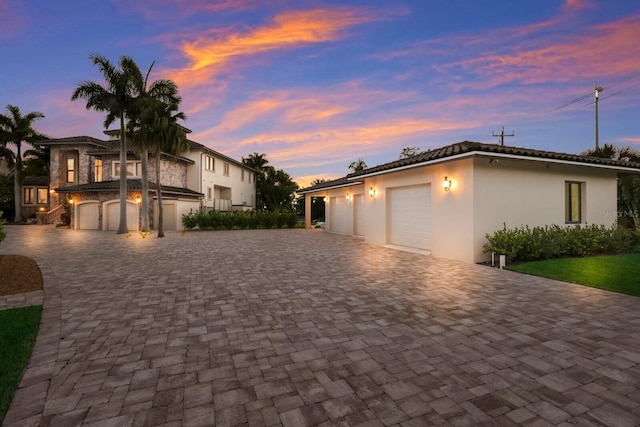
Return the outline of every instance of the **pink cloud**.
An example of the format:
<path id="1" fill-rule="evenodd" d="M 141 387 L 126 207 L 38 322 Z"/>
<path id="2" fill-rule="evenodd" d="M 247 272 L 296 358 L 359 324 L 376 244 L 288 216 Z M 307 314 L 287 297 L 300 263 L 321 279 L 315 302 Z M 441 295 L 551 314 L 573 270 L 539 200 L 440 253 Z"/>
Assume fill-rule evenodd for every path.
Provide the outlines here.
<path id="1" fill-rule="evenodd" d="M 170 77 L 181 86 L 186 86 L 207 83 L 234 59 L 249 57 L 280 49 L 289 49 L 312 44 L 333 41 L 343 36 L 345 30 L 353 26 L 378 19 L 374 14 L 368 13 L 363 10 L 343 7 L 334 9 L 321 9 L 283 12 L 275 17 L 272 23 L 245 33 L 238 32 L 221 34 L 217 31 L 200 35 L 196 38 L 181 45 L 182 52 L 189 60 L 189 65 L 180 69 L 173 70 Z"/>
<path id="2" fill-rule="evenodd" d="M 594 76 L 603 79 L 637 72 L 640 67 L 640 46 L 637 42 L 640 38 L 640 14 L 630 17 L 588 28 L 583 33 L 565 37 L 558 41 L 556 36 L 516 44 L 505 53 L 482 55 L 447 65 L 443 68 L 453 72 L 459 70 L 481 76 L 483 81 L 463 84 L 458 87 L 481 86 L 487 88 L 515 82 L 529 84 L 535 84 L 549 82 L 569 82 L 579 78 Z"/>

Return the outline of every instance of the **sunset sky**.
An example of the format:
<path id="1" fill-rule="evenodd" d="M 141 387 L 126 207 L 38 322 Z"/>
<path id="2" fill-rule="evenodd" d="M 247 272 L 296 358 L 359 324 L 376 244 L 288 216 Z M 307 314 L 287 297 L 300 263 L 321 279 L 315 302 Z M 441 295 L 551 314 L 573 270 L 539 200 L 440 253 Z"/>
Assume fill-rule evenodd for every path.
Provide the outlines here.
<path id="1" fill-rule="evenodd" d="M 0 105 L 15 104 L 25 113 L 36 110 L 47 115 L 35 127 L 53 138 L 84 135 L 102 138 L 104 114 L 85 109 L 84 101 L 70 101 L 72 90 L 85 79 L 100 82 L 100 74 L 87 57 L 96 51 L 116 63 L 120 55 L 130 55 L 144 72 L 156 60 L 152 79 L 171 78 L 178 84 L 192 139 L 238 160 L 254 152 L 264 153 L 272 166 L 287 171 L 301 187 L 318 178 L 333 179 L 349 173 L 348 164 L 361 157 L 370 166 L 397 159 L 403 147 L 415 146 L 425 150 L 465 140 L 497 143 L 493 133 L 516 131 L 504 143 L 520 147 L 576 153 L 594 146 L 594 82 L 603 87 L 599 105 L 600 142 L 640 148 L 640 0 L 388 0 L 384 1 L 194 0 L 0 0 Z"/>

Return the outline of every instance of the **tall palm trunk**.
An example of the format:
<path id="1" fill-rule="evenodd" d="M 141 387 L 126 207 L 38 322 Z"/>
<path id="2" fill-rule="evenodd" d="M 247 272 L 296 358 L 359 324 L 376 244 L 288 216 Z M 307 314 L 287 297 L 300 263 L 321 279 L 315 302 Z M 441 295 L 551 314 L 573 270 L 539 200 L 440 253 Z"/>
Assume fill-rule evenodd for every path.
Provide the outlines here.
<path id="1" fill-rule="evenodd" d="M 120 135 L 121 139 L 120 148 L 120 190 L 119 194 L 120 200 L 120 221 L 117 234 L 124 234 L 128 233 L 127 222 L 126 204 L 127 200 L 127 166 L 126 137 L 124 117 L 124 112 L 120 116 Z"/>
<path id="2" fill-rule="evenodd" d="M 162 194 L 162 190 L 160 180 L 160 150 L 156 148 L 156 183 L 157 189 L 158 211 L 158 223 L 157 227 L 158 233 L 158 238 L 164 237 L 163 224 L 163 215 Z"/>
<path id="3" fill-rule="evenodd" d="M 142 215 L 141 232 L 147 233 L 150 229 L 149 224 L 148 180 L 148 150 L 144 148 L 141 155 L 141 167 L 142 171 L 141 184 L 141 207 Z"/>
<path id="4" fill-rule="evenodd" d="M 16 142 L 17 151 L 15 160 L 14 177 L 14 192 L 15 212 L 15 216 L 14 221 L 19 223 L 22 219 L 22 215 L 21 211 L 22 203 L 22 166 L 21 149 L 21 145 L 19 141 Z"/>

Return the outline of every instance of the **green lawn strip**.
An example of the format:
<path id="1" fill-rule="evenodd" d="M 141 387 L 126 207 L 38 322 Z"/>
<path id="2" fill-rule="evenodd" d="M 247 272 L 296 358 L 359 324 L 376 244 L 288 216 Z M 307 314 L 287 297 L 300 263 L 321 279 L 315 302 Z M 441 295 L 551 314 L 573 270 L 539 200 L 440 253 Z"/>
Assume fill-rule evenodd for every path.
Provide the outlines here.
<path id="1" fill-rule="evenodd" d="M 554 259 L 516 264 L 506 267 L 511 270 L 583 285 L 622 293 L 636 296 L 640 296 L 640 253 L 576 258 L 568 258 Z"/>
<path id="2" fill-rule="evenodd" d="M 0 311 L 0 425 L 5 416 L 14 393 L 18 386 L 23 373 L 27 365 L 38 332 L 42 310 L 42 306 L 32 306 L 28 307 L 9 309 Z"/>

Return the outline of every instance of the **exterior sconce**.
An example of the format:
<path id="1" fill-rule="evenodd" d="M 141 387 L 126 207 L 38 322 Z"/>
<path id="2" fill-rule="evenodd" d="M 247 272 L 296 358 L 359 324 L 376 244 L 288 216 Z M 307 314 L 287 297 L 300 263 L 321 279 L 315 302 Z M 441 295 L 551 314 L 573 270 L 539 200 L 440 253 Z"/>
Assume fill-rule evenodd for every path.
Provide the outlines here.
<path id="1" fill-rule="evenodd" d="M 40 211 L 42 212 L 46 210 L 45 209 L 44 207 L 40 207 L 39 210 Z"/>
<path id="2" fill-rule="evenodd" d="M 449 191 L 451 187 L 452 183 L 452 181 L 445 176 L 445 177 L 442 183 L 443 188 L 445 191 Z"/>
<path id="3" fill-rule="evenodd" d="M 74 200 L 73 199 L 69 199 L 68 202 L 71 206 L 72 205 L 74 204 Z"/>
<path id="4" fill-rule="evenodd" d="M 369 194 L 371 198 L 372 196 L 372 198 L 376 196 L 377 190 L 372 187 L 370 187 Z"/>
<path id="5" fill-rule="evenodd" d="M 141 199 L 142 198 L 138 197 L 136 198 L 136 202 L 138 205 L 139 207 L 141 204 Z"/>
<path id="6" fill-rule="evenodd" d="M 346 200 L 349 201 L 353 200 L 352 199 L 352 195 L 351 194 L 347 194 L 346 196 Z"/>
<path id="7" fill-rule="evenodd" d="M 51 190 L 50 188 L 50 194 L 54 194 L 55 192 L 56 191 L 52 188 Z"/>
<path id="8" fill-rule="evenodd" d="M 329 198 L 325 196 L 323 199 L 323 200 L 325 203 L 329 201 Z"/>

